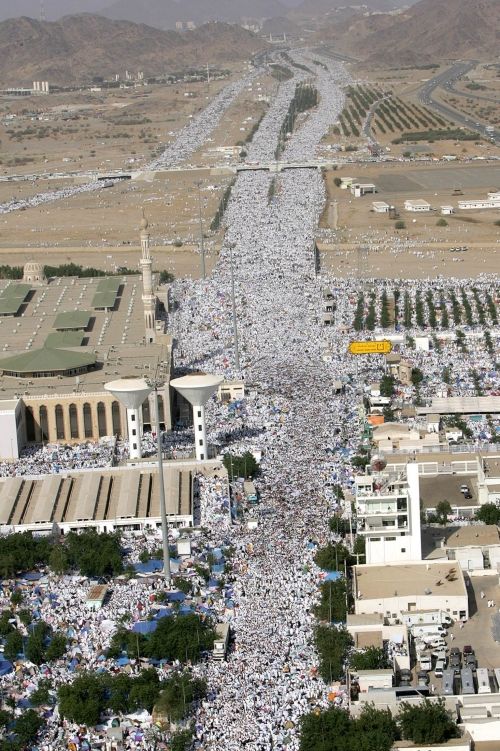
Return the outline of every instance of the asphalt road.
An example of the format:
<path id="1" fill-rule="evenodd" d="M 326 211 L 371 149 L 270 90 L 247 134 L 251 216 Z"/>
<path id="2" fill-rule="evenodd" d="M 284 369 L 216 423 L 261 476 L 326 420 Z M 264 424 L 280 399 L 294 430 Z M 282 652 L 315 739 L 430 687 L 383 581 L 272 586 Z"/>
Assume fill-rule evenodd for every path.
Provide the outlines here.
<path id="1" fill-rule="evenodd" d="M 466 62 L 457 62 L 450 68 L 442 72 L 425 83 L 419 92 L 419 100 L 426 106 L 434 110 L 448 119 L 474 132 L 479 132 L 484 138 L 500 140 L 500 131 L 497 129 L 492 132 L 486 131 L 486 126 L 473 120 L 469 117 L 433 99 L 432 95 L 435 90 L 440 87 L 449 90 L 457 80 L 474 68 L 477 64 L 477 61 L 470 61 Z"/>

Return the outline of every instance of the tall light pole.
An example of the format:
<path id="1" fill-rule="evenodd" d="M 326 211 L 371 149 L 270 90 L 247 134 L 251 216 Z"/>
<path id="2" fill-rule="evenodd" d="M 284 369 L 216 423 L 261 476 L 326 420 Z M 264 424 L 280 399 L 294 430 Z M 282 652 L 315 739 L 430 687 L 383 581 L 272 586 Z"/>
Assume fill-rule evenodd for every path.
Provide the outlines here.
<path id="1" fill-rule="evenodd" d="M 233 253 L 234 243 L 229 243 L 230 257 L 231 288 L 232 314 L 233 328 L 234 350 L 234 363 L 236 371 L 240 371 L 240 369 L 238 335 L 236 310 L 235 295 L 234 271 L 233 258 Z"/>
<path id="2" fill-rule="evenodd" d="M 170 556 L 168 538 L 168 523 L 166 509 L 165 490 L 163 468 L 162 441 L 162 435 L 160 425 L 160 416 L 158 387 L 163 384 L 156 376 L 152 380 L 146 379 L 148 383 L 152 388 L 154 392 L 157 432 L 157 456 L 158 478 L 160 510 L 162 533 L 163 565 L 163 570 L 165 582 L 170 585 L 171 579 Z"/>
<path id="3" fill-rule="evenodd" d="M 203 229 L 202 212 L 201 199 L 201 182 L 199 181 L 196 183 L 198 191 L 198 202 L 199 220 L 200 242 L 200 248 L 201 268 L 202 278 L 205 279 L 206 277 L 205 254 L 204 240 Z"/>
<path id="4" fill-rule="evenodd" d="M 158 398 L 158 388 L 162 383 L 156 373 L 154 378 L 150 379 L 124 378 L 105 384 L 104 389 L 113 394 L 127 409 L 127 416 L 131 457 L 134 450 L 136 459 L 141 457 L 140 443 L 141 443 L 139 411 L 142 404 L 154 389 L 156 410 L 158 445 L 158 463 L 160 510 L 162 529 L 163 557 L 165 582 L 170 585 L 171 578 L 168 542 L 168 526 L 167 522 L 165 498 L 162 453 Z"/>

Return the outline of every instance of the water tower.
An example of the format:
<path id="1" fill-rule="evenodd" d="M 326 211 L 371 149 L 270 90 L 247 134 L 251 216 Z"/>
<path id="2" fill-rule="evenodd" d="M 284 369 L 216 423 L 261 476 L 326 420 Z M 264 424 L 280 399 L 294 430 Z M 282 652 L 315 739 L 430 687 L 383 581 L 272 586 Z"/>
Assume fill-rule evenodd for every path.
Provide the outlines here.
<path id="1" fill-rule="evenodd" d="M 184 397 L 193 406 L 193 416 L 195 443 L 196 459 L 201 461 L 208 458 L 206 440 L 205 405 L 209 398 L 214 394 L 218 387 L 223 381 L 224 377 L 204 374 L 191 374 L 170 381 L 170 385 Z"/>
<path id="2" fill-rule="evenodd" d="M 126 407 L 128 435 L 129 441 L 129 453 L 131 459 L 138 459 L 142 457 L 141 444 L 141 430 L 140 407 L 148 396 L 152 389 L 144 379 L 132 378 L 123 378 L 108 383 L 104 385 L 105 390 L 112 394 Z"/>

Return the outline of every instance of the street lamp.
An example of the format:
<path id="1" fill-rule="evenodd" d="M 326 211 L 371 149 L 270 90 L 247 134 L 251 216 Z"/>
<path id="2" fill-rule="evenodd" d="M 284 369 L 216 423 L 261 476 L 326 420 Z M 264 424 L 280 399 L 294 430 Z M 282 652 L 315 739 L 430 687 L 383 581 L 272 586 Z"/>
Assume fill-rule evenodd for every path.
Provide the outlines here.
<path id="1" fill-rule="evenodd" d="M 170 556 L 168 541 L 168 523 L 166 511 L 165 491 L 164 482 L 163 465 L 162 442 L 162 436 L 160 426 L 160 416 L 158 388 L 162 383 L 155 379 L 147 379 L 147 381 L 154 391 L 156 419 L 157 427 L 157 456 L 159 489 L 160 511 L 162 530 L 162 539 L 164 570 L 164 578 L 169 585 L 171 581 Z"/>
<path id="2" fill-rule="evenodd" d="M 162 537 L 164 572 L 165 581 L 169 584 L 171 580 L 170 561 L 168 543 L 168 528 L 166 512 L 160 425 L 158 398 L 158 387 L 161 383 L 155 379 L 150 380 L 133 378 L 124 378 L 105 384 L 104 388 L 115 396 L 127 409 L 127 419 L 130 447 L 130 458 L 141 458 L 141 438 L 139 424 L 139 407 L 154 389 L 155 395 L 155 401 L 157 425 L 157 439 L 158 449 L 157 453 L 161 524 L 162 524 Z"/>
<path id="3" fill-rule="evenodd" d="M 229 244 L 230 256 L 231 291 L 232 311 L 233 330 L 234 350 L 234 363 L 236 371 L 240 371 L 239 350 L 238 336 L 235 294 L 234 268 L 233 261 L 233 249 L 235 246 L 234 242 Z"/>
<path id="4" fill-rule="evenodd" d="M 201 271 L 203 280 L 206 278 L 205 255 L 204 239 L 203 230 L 202 212 L 201 199 L 201 183 L 200 181 L 196 183 L 198 192 L 198 204 L 199 220 L 200 242 Z"/>

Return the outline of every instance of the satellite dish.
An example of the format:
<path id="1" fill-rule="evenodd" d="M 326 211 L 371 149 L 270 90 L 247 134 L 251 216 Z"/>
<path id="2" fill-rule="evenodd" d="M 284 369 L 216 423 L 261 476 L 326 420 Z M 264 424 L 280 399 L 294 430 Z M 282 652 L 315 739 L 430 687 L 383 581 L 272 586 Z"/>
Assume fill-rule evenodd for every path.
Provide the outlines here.
<path id="1" fill-rule="evenodd" d="M 383 471 L 386 468 L 387 464 L 386 458 L 380 453 L 376 454 L 372 457 L 371 464 L 372 471 L 379 472 Z"/>

